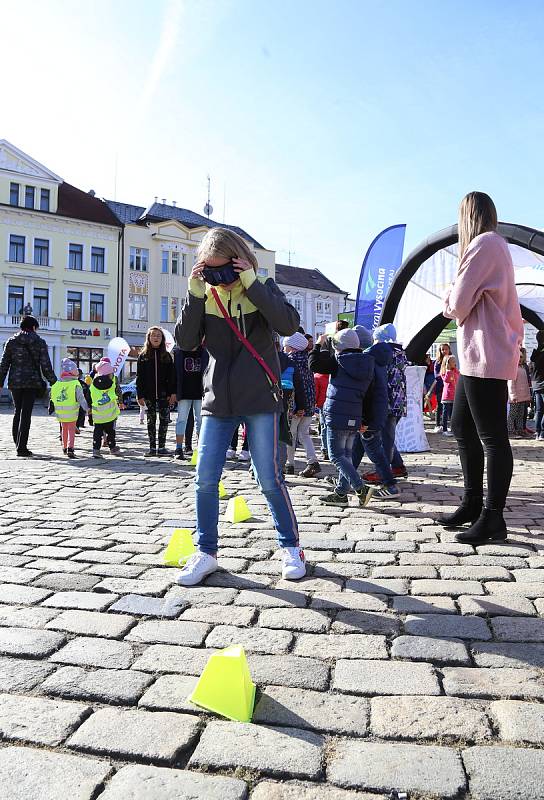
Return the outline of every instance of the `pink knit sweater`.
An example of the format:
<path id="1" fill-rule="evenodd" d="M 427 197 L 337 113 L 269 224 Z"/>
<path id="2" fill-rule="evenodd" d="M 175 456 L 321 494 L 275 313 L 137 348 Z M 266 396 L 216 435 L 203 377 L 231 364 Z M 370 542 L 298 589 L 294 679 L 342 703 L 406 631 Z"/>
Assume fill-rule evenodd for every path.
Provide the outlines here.
<path id="1" fill-rule="evenodd" d="M 508 380 L 516 378 L 519 361 L 519 348 L 523 338 L 523 324 L 515 285 L 513 264 L 507 242 L 496 232 L 487 232 L 475 237 L 468 247 L 460 263 L 455 280 L 444 298 L 444 315 L 449 318 L 456 319 L 458 325 L 457 336 L 458 353 L 461 375 Z"/>

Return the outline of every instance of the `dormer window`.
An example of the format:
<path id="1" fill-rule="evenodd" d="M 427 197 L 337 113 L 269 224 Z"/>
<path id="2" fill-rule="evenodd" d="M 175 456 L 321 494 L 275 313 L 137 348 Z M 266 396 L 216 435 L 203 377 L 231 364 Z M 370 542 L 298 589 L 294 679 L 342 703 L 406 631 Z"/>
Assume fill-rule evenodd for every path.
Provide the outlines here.
<path id="1" fill-rule="evenodd" d="M 50 209 L 50 189 L 40 189 L 40 210 L 48 212 Z"/>
<path id="2" fill-rule="evenodd" d="M 18 206 L 19 204 L 20 184 L 12 182 L 10 184 L 10 205 L 14 206 Z"/>

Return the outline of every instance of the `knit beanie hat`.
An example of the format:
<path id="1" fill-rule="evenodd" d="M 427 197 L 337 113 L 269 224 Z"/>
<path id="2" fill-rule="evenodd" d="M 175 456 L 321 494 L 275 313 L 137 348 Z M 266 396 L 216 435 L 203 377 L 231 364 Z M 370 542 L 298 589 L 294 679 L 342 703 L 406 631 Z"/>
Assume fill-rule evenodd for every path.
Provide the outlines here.
<path id="1" fill-rule="evenodd" d="M 297 351 L 302 351 L 306 350 L 308 346 L 308 342 L 304 334 L 297 332 L 292 335 L 284 338 L 283 343 L 284 346 L 288 345 Z"/>
<path id="2" fill-rule="evenodd" d="M 372 338 L 372 333 L 362 325 L 356 325 L 353 329 L 357 333 L 359 340 L 361 348 L 367 348 L 371 346 L 373 341 Z"/>
<path id="3" fill-rule="evenodd" d="M 392 323 L 388 323 L 380 326 L 375 329 L 373 333 L 374 341 L 379 342 L 395 342 L 397 335 L 395 327 Z"/>
<path id="4" fill-rule="evenodd" d="M 110 375 L 113 374 L 113 368 L 109 360 L 103 359 L 98 364 L 96 368 L 96 373 L 100 376 Z"/>
<path id="5" fill-rule="evenodd" d="M 61 375 L 72 375 L 77 377 L 79 373 L 78 368 L 74 361 L 68 358 L 64 358 L 61 362 Z"/>
<path id="6" fill-rule="evenodd" d="M 336 332 L 332 338 L 333 347 L 340 352 L 349 349 L 360 349 L 361 346 L 357 332 L 353 328 L 349 328 Z"/>

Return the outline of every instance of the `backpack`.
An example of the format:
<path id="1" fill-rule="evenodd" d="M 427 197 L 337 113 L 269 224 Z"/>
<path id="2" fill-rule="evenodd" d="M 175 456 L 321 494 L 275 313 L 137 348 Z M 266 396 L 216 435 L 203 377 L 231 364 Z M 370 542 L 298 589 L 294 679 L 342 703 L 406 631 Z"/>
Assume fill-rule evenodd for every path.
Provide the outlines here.
<path id="1" fill-rule="evenodd" d="M 408 361 L 404 350 L 400 347 L 392 346 L 393 357 L 387 368 L 388 400 L 389 410 L 389 414 L 398 419 L 407 415 L 407 400 L 406 377 L 405 371 Z"/>

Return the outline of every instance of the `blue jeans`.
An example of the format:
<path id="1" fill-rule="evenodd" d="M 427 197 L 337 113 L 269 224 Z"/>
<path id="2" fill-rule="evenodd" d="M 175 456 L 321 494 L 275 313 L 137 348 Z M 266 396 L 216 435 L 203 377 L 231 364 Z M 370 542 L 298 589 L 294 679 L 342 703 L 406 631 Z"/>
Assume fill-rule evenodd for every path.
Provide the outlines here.
<path id="1" fill-rule="evenodd" d="M 358 473 L 356 468 L 353 463 L 352 456 L 353 446 L 359 435 L 356 431 L 344 430 L 336 430 L 329 427 L 327 429 L 327 446 L 330 460 L 339 471 L 339 481 L 335 491 L 341 494 L 345 494 L 350 485 L 356 490 L 360 489 L 362 485 L 362 480 Z"/>
<path id="2" fill-rule="evenodd" d="M 198 458 L 195 483 L 198 544 L 200 550 L 212 555 L 216 554 L 218 543 L 218 524 L 219 506 L 218 487 L 226 457 L 226 452 L 231 442 L 234 431 L 241 423 L 245 423 L 249 439 L 253 466 L 258 483 L 268 503 L 281 547 L 294 547 L 298 545 L 298 528 L 295 514 L 284 481 L 279 461 L 279 414 L 263 413 L 255 415 L 228 417 L 203 416 L 198 447 Z"/>
<path id="3" fill-rule="evenodd" d="M 448 401 L 444 402 L 443 400 L 442 405 L 442 428 L 445 433 L 448 429 L 448 420 L 451 420 L 452 411 L 453 407 L 453 401 L 449 402 Z"/>
<path id="4" fill-rule="evenodd" d="M 390 486 L 396 484 L 391 469 L 390 453 L 385 452 L 383 441 L 382 429 L 374 431 L 368 430 L 361 435 L 363 447 L 367 455 L 376 468 L 376 470 L 381 480 L 385 485 Z"/>
<path id="5" fill-rule="evenodd" d="M 201 424 L 201 409 L 202 401 L 199 399 L 180 399 L 177 404 L 177 408 L 178 414 L 176 424 L 176 436 L 184 436 L 189 415 L 192 406 L 196 426 L 197 436 L 199 435 Z"/>
<path id="6" fill-rule="evenodd" d="M 320 430 L 321 446 L 323 454 L 328 454 L 327 435 L 327 427 L 324 413 L 322 408 L 320 408 L 319 412 Z"/>
<path id="7" fill-rule="evenodd" d="M 395 442 L 395 435 L 398 422 L 398 418 L 389 414 L 382 430 L 382 441 L 385 454 L 392 468 L 404 468 L 404 463 L 401 456 L 396 447 Z"/>
<path id="8" fill-rule="evenodd" d="M 538 390 L 534 390 L 535 410 L 535 423 L 536 427 L 535 429 L 537 434 L 544 432 L 542 425 L 543 421 L 544 413 L 544 392 Z"/>

